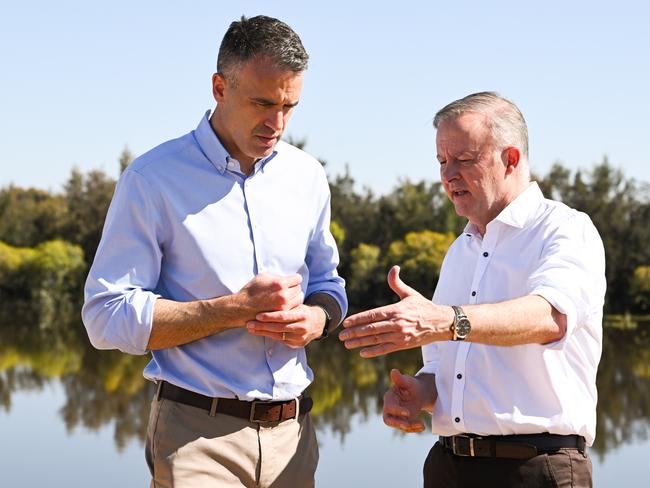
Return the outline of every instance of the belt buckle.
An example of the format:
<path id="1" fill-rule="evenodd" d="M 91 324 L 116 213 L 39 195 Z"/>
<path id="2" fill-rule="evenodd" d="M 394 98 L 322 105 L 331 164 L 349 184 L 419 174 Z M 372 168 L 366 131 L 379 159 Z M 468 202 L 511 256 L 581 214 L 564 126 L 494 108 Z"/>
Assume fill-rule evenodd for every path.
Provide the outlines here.
<path id="1" fill-rule="evenodd" d="M 453 454 L 458 456 L 473 457 L 475 456 L 474 447 L 474 442 L 475 438 L 467 435 L 454 435 L 452 438 L 452 450 Z M 458 452 L 457 447 L 457 441 L 459 438 L 464 439 L 468 439 L 469 443 L 469 453 Z"/>
<path id="2" fill-rule="evenodd" d="M 265 404 L 278 403 L 282 404 L 286 402 L 282 401 L 278 402 L 273 401 L 253 400 L 251 404 L 249 419 L 250 422 L 255 422 L 259 423 L 266 422 L 275 422 L 273 421 L 257 420 L 254 418 L 255 414 L 255 409 L 258 404 Z M 295 398 L 289 401 L 295 402 L 295 413 L 293 417 L 294 420 L 298 418 L 300 411 L 300 404 L 299 399 Z M 277 421 L 282 421 L 283 419 L 282 415 L 283 409 L 283 405 L 280 405 L 280 415 Z"/>
<path id="3" fill-rule="evenodd" d="M 249 417 L 249 421 L 251 422 L 255 422 L 259 423 L 264 422 L 261 420 L 257 420 L 254 418 L 255 414 L 255 409 L 258 404 L 262 404 L 269 403 L 271 402 L 260 400 L 252 400 L 251 405 Z"/>

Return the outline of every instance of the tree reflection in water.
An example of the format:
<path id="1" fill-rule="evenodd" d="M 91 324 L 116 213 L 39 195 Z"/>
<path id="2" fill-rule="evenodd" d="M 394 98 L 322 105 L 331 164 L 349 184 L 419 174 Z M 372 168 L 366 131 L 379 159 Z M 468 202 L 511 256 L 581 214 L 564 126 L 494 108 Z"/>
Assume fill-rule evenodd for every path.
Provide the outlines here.
<path id="1" fill-rule="evenodd" d="M 4 300 L 0 305 L 0 407 L 10 412 L 12 394 L 17 391 L 40 390 L 50 382 L 61 381 L 67 400 L 59 413 L 69 432 L 79 426 L 93 430 L 115 421 L 114 440 L 119 451 L 133 438 L 144 441 L 150 403 L 155 385 L 142 379 L 142 371 L 148 360 L 148 356 L 132 356 L 113 351 L 97 351 L 91 347 L 79 318 L 76 306 L 59 307 L 56 320 L 44 320 L 42 315 L 26 302 Z M 623 444 L 647 439 L 650 432 L 650 322 L 628 323 L 626 328 L 619 325 L 605 327 L 603 353 L 598 378 L 599 399 L 597 436 L 593 450 L 602 459 L 606 453 Z M 308 346 L 308 355 L 316 379 L 309 391 L 316 401 L 313 414 L 317 427 L 330 429 L 339 434 L 342 440 L 351 429 L 350 418 L 357 413 L 364 418 L 381 415 L 381 399 L 388 385 L 388 372 L 395 367 L 410 373 L 416 372 L 422 363 L 419 349 L 370 360 L 361 359 L 357 353 L 345 350 L 338 340 L 332 338 L 327 341 Z"/>

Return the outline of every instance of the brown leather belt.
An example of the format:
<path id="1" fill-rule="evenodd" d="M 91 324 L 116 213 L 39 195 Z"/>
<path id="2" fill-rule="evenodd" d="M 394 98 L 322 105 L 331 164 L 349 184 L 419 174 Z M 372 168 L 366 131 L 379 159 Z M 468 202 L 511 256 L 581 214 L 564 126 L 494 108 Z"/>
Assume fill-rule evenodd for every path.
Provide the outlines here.
<path id="1" fill-rule="evenodd" d="M 213 416 L 219 413 L 241 418 L 254 422 L 279 422 L 297 417 L 310 411 L 313 405 L 312 399 L 301 395 L 296 399 L 284 401 L 246 401 L 228 398 L 213 398 L 181 388 L 165 381 L 159 381 L 157 399 L 163 398 L 199 408 L 206 410 Z"/>
<path id="2" fill-rule="evenodd" d="M 546 433 L 534 434 L 495 436 L 459 435 L 445 437 L 440 435 L 439 440 L 441 444 L 455 455 L 460 456 L 509 458 L 514 459 L 529 459 L 541 453 L 558 451 L 560 449 L 576 449 L 584 455 L 586 448 L 586 443 L 584 437 L 576 435 L 562 435 Z"/>

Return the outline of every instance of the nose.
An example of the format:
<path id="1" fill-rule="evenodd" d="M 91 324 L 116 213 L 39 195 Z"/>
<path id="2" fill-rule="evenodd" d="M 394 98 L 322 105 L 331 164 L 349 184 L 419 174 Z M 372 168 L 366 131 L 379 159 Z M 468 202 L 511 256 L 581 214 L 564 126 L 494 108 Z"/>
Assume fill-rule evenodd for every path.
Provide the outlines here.
<path id="1" fill-rule="evenodd" d="M 271 129 L 275 132 L 282 132 L 284 125 L 284 114 L 283 110 L 272 109 L 269 113 L 265 121 L 265 125 Z"/>
<path id="2" fill-rule="evenodd" d="M 446 183 L 455 179 L 459 177 L 458 166 L 452 161 L 448 161 L 440 166 L 440 170 L 441 180 Z"/>

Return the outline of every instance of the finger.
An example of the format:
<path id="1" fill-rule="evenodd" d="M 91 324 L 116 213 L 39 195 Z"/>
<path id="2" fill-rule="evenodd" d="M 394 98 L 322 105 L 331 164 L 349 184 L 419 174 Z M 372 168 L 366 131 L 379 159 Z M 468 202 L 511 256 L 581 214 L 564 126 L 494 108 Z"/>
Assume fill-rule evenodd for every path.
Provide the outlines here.
<path id="1" fill-rule="evenodd" d="M 395 386 L 401 389 L 410 389 L 411 385 L 408 381 L 409 378 L 413 378 L 411 376 L 402 374 L 398 369 L 392 369 L 390 373 L 390 377 L 393 382 Z"/>
<path id="2" fill-rule="evenodd" d="M 280 342 L 287 341 L 289 338 L 286 332 L 283 340 L 283 333 L 261 329 L 250 329 L 249 327 L 248 331 L 251 335 L 267 337 Z"/>
<path id="3" fill-rule="evenodd" d="M 399 275 L 400 271 L 400 267 L 396 265 L 389 270 L 387 279 L 389 287 L 402 299 L 408 296 L 413 295 L 419 294 L 416 290 L 411 287 L 407 285 L 401 280 Z"/>
<path id="4" fill-rule="evenodd" d="M 298 293 L 297 293 L 289 299 L 286 305 L 286 310 L 291 310 L 296 308 L 303 304 L 304 300 L 304 294 L 301 289 L 302 288 L 296 288 L 298 289 Z"/>
<path id="5" fill-rule="evenodd" d="M 342 331 L 339 334 L 339 338 L 342 340 L 356 339 L 379 334 L 386 334 L 397 330 L 395 323 L 391 321 L 379 321 L 368 324 L 355 326 Z"/>
<path id="6" fill-rule="evenodd" d="M 404 387 L 403 382 L 402 376 L 403 376 L 399 369 L 395 368 L 392 368 L 390 372 L 390 378 L 393 383 L 394 384 L 399 387 Z"/>
<path id="7" fill-rule="evenodd" d="M 294 323 L 272 322 L 265 322 L 257 321 L 253 320 L 246 323 L 246 326 L 249 331 L 254 333 L 261 332 L 265 332 L 278 333 L 280 334 L 284 332 L 288 334 L 296 331 L 300 327 L 296 327 Z"/>
<path id="8" fill-rule="evenodd" d="M 389 403 L 385 403 L 384 406 L 383 411 L 385 415 L 389 415 L 395 417 L 409 418 L 410 413 L 408 409 L 396 403 L 394 404 Z"/>
<path id="9" fill-rule="evenodd" d="M 281 282 L 284 286 L 288 288 L 295 287 L 301 284 L 302 282 L 302 276 L 299 274 L 291 274 L 293 275 L 289 275 L 281 277 Z"/>
<path id="10" fill-rule="evenodd" d="M 363 349 L 359 352 L 360 356 L 364 358 L 371 358 L 376 357 L 387 354 L 397 351 L 403 349 L 392 343 L 385 343 L 375 346 L 371 347 L 367 347 Z"/>
<path id="11" fill-rule="evenodd" d="M 348 349 L 354 349 L 362 347 L 371 346 L 387 343 L 394 343 L 399 339 L 399 335 L 394 333 L 386 333 L 382 334 L 375 334 L 362 337 L 358 338 L 350 339 L 344 341 L 344 346 Z"/>
<path id="12" fill-rule="evenodd" d="M 343 326 L 347 328 L 359 325 L 364 325 L 384 320 L 392 316 L 394 305 L 389 305 L 380 307 L 363 312 L 348 317 L 343 321 Z"/>
<path id="13" fill-rule="evenodd" d="M 266 337 L 282 343 L 287 346 L 291 348 L 299 348 L 304 346 L 304 341 L 301 336 L 290 332 L 285 331 L 281 332 L 272 331 L 261 329 L 250 329 L 249 327 L 248 332 L 252 335 Z"/>
<path id="14" fill-rule="evenodd" d="M 406 419 L 402 417 L 398 417 L 384 414 L 383 420 L 385 424 L 391 427 L 396 428 L 405 432 L 413 433 L 414 432 L 420 432 L 424 431 L 425 427 L 421 421 L 417 420 Z"/>
<path id="15" fill-rule="evenodd" d="M 290 310 L 284 310 L 280 311 L 266 312 L 259 313 L 255 316 L 256 321 L 263 322 L 286 323 L 291 323 L 300 321 L 305 320 L 306 312 L 299 310 L 294 309 Z"/>

